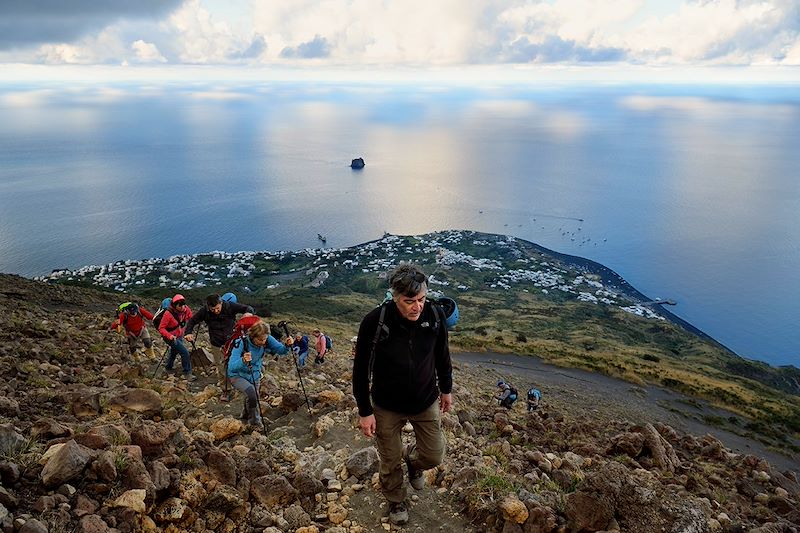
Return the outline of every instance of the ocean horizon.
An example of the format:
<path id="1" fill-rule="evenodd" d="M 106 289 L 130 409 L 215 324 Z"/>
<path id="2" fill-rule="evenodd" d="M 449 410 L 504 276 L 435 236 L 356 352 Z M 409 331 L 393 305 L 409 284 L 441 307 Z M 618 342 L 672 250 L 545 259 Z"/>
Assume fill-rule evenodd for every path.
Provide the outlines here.
<path id="1" fill-rule="evenodd" d="M 800 323 L 793 306 L 800 293 L 800 226 L 796 223 L 800 205 L 799 156 L 794 141 L 800 133 L 800 94 L 795 86 L 595 85 L 467 87 L 289 82 L 245 85 L 114 85 L 0 84 L 0 271 L 31 276 L 92 264 L 222 250 L 292 250 L 321 246 L 316 234 L 325 234 L 328 247 L 347 247 L 379 238 L 385 232 L 408 235 L 455 228 L 512 235 L 561 253 L 582 257 L 608 266 L 645 295 L 678 301 L 671 311 L 744 357 L 779 365 L 799 363 Z M 365 157 L 366 167 L 358 172 L 348 167 L 354 157 Z"/>

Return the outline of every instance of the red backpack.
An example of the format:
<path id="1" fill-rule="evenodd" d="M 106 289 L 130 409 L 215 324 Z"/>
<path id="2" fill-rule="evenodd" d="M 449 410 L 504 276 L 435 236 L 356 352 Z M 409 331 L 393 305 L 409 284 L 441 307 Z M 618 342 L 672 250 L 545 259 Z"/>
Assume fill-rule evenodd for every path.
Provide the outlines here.
<path id="1" fill-rule="evenodd" d="M 237 340 L 246 336 L 249 329 L 263 319 L 255 315 L 250 316 L 244 317 L 237 321 L 234 327 L 232 335 L 222 348 L 223 356 L 226 361 L 229 358 L 232 351 Z"/>

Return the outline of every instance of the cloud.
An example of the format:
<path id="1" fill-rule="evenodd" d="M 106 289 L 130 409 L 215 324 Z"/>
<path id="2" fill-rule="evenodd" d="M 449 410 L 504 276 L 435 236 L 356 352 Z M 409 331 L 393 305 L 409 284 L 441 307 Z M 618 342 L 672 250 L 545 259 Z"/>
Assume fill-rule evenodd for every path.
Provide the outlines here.
<path id="1" fill-rule="evenodd" d="M 549 35 L 540 43 L 530 43 L 527 37 L 521 37 L 509 46 L 506 56 L 501 59 L 506 62 L 517 63 L 537 62 L 541 63 L 562 62 L 593 62 L 620 61 L 625 59 L 626 53 L 623 49 L 617 48 L 595 47 L 582 46 L 571 40 L 565 40 L 557 36 Z"/>
<path id="2" fill-rule="evenodd" d="M 255 35 L 247 47 L 241 51 L 237 50 L 234 51 L 229 54 L 229 58 L 233 60 L 237 60 L 258 59 L 267 49 L 267 45 L 266 41 L 262 35 Z"/>
<path id="3" fill-rule="evenodd" d="M 0 62 L 94 64 L 149 63 L 216 65 L 261 65 L 288 66 L 313 58 L 318 65 L 354 67 L 424 67 L 509 64 L 620 64 L 669 66 L 724 65 L 800 65 L 800 1 L 794 0 L 618 0 L 293 0 L 281 2 L 233 0 L 229 3 L 207 0 L 73 0 L 0 0 Z"/>
<path id="4" fill-rule="evenodd" d="M 297 47 L 285 47 L 279 55 L 283 58 L 299 58 L 303 59 L 318 58 L 324 58 L 329 56 L 331 48 L 327 40 L 318 34 L 312 40 L 298 45 Z"/>
<path id="5" fill-rule="evenodd" d="M 155 44 L 146 42 L 142 40 L 136 40 L 131 46 L 138 62 L 145 63 L 163 63 L 167 61 L 159 51 Z"/>
<path id="6" fill-rule="evenodd" d="M 71 43 L 93 32 L 100 32 L 107 26 L 121 19 L 135 19 L 139 18 L 158 19 L 178 7 L 183 0 L 138 0 L 134 2 L 127 0 L 36 0 L 3 0 L 0 4 L 0 50 L 30 47 L 46 44 L 62 45 Z M 69 57 L 67 49 L 62 49 L 59 53 Z"/>

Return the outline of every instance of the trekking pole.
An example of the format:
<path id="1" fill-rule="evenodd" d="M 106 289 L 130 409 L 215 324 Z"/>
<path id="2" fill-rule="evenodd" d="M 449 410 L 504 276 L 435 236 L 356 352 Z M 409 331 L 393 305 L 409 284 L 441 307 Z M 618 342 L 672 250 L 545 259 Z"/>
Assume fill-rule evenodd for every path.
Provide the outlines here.
<path id="1" fill-rule="evenodd" d="M 170 347 L 168 344 L 163 354 L 161 359 L 157 365 L 155 370 L 151 379 L 155 379 L 159 369 L 167 355 L 169 353 Z"/>
<path id="2" fill-rule="evenodd" d="M 255 381 L 254 373 L 251 362 L 248 361 L 248 367 L 250 371 L 251 379 L 251 383 L 253 384 L 255 392 L 258 414 L 262 421 L 262 426 L 265 437 L 267 434 L 267 430 L 263 415 L 262 416 L 260 405 L 260 401 L 259 388 Z"/>
<path id="3" fill-rule="evenodd" d="M 303 379 L 301 374 L 299 365 L 294 350 L 290 349 L 299 379 L 305 400 L 309 414 L 312 415 L 310 404 L 304 385 Z M 289 331 L 287 326 L 287 322 L 283 321 L 278 324 L 284 329 L 284 331 L 287 337 L 290 337 Z"/>

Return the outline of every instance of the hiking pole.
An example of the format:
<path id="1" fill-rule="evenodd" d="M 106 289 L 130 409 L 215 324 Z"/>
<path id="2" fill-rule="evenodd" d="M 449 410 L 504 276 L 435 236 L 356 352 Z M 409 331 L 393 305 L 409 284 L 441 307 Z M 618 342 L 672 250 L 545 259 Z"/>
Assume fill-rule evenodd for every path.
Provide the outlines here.
<path id="1" fill-rule="evenodd" d="M 169 353 L 170 347 L 168 344 L 163 354 L 161 359 L 157 365 L 155 370 L 151 379 L 155 379 L 159 369 L 167 355 Z"/>
<path id="2" fill-rule="evenodd" d="M 290 349 L 299 379 L 305 400 L 309 414 L 312 415 L 310 404 L 304 385 L 303 379 L 301 374 L 299 365 L 294 350 Z M 281 321 L 278 325 L 283 328 L 287 338 L 291 336 L 290 335 L 286 321 Z"/>
<path id="3" fill-rule="evenodd" d="M 263 431 L 265 436 L 267 435 L 267 430 L 263 415 L 262 416 L 260 405 L 259 388 L 255 382 L 254 372 L 252 366 L 252 364 L 249 360 L 247 363 L 250 371 L 251 379 L 251 383 L 253 384 L 255 393 L 258 413 L 259 418 L 261 418 Z"/>

